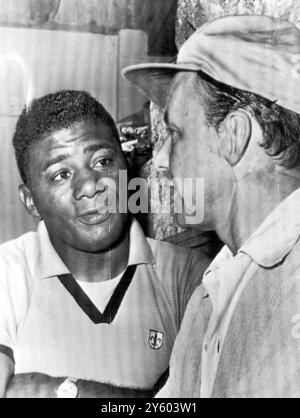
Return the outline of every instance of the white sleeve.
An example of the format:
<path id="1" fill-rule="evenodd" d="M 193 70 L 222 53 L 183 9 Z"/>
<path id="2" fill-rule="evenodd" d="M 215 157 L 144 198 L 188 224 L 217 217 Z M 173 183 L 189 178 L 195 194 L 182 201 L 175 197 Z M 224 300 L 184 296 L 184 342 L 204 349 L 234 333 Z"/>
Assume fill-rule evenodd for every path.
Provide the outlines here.
<path id="1" fill-rule="evenodd" d="M 20 325 L 23 321 L 26 314 L 29 300 L 29 290 L 28 281 L 25 274 L 26 268 L 23 258 L 18 251 L 13 251 L 1 248 L 0 251 L 0 346 L 13 350 L 16 344 L 17 336 L 17 331 Z"/>
<path id="2" fill-rule="evenodd" d="M 0 265 L 0 346 L 4 346 L 0 349 L 0 352 L 3 352 L 5 346 L 10 349 L 13 349 L 15 337 L 16 337 L 16 321 L 12 299 L 10 289 L 8 288 L 9 282 L 3 273 L 5 269 L 1 269 Z"/>

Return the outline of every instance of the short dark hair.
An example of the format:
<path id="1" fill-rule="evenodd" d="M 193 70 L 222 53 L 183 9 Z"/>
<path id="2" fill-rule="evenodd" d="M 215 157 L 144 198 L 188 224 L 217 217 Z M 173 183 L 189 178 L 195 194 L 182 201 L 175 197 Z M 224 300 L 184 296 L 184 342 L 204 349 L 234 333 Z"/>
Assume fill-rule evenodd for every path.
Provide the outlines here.
<path id="1" fill-rule="evenodd" d="M 281 165 L 288 169 L 290 169 L 300 164 L 300 115 L 284 108 L 271 101 L 253 93 L 236 89 L 232 87 L 218 82 L 206 76 L 202 73 L 198 73 L 197 82 L 200 82 L 205 91 L 203 102 L 205 109 L 207 119 L 209 124 L 217 129 L 230 112 L 240 109 L 248 110 L 255 117 L 263 132 L 263 140 L 261 145 L 269 156 L 274 158 Z"/>
<path id="2" fill-rule="evenodd" d="M 111 127 L 114 137 L 119 141 L 119 135 L 114 121 L 111 116 L 101 103 L 85 91 L 69 90 L 65 90 L 44 96 L 38 99 L 33 100 L 30 105 L 25 106 L 18 120 L 13 138 L 13 144 L 18 167 L 22 179 L 25 184 L 29 184 L 28 172 L 30 147 L 36 142 L 42 139 L 45 135 L 49 135 L 54 132 L 61 129 L 68 128 L 77 122 L 88 121 L 100 121 L 105 123 Z"/>

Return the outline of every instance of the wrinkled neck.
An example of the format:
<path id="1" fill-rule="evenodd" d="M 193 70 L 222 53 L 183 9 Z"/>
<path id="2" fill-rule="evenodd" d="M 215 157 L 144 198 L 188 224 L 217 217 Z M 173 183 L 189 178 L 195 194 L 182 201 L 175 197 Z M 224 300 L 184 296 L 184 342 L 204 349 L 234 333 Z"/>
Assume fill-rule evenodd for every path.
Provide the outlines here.
<path id="1" fill-rule="evenodd" d="M 237 183 L 236 191 L 232 201 L 228 222 L 220 224 L 219 229 L 217 226 L 217 232 L 222 241 L 236 254 L 242 246 L 260 226 L 278 205 L 286 199 L 291 194 L 300 187 L 300 176 L 298 171 L 294 172 L 276 168 L 272 171 L 259 173 L 257 172 L 247 176 Z"/>

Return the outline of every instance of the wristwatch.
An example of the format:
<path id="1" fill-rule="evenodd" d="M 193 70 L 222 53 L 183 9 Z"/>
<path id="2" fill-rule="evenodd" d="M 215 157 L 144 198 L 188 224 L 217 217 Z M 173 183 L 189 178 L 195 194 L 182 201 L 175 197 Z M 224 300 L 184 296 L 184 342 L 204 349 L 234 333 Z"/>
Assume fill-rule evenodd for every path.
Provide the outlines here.
<path id="1" fill-rule="evenodd" d="M 58 388 L 56 392 L 57 398 L 78 398 L 79 394 L 79 390 L 77 385 L 78 379 L 72 378 L 67 378 Z"/>

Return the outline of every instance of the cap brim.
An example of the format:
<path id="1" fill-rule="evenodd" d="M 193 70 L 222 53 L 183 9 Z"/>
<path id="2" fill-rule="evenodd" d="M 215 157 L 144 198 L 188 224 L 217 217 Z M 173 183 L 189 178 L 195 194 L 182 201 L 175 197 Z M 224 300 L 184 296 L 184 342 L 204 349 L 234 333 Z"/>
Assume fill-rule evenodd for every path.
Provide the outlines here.
<path id="1" fill-rule="evenodd" d="M 139 88 L 142 93 L 146 95 L 146 97 L 162 108 L 164 108 L 168 94 L 170 83 L 176 72 L 181 71 L 199 71 L 199 67 L 192 64 L 163 64 L 156 63 L 152 64 L 142 64 L 125 67 L 122 71 L 122 76 L 135 86 Z"/>

